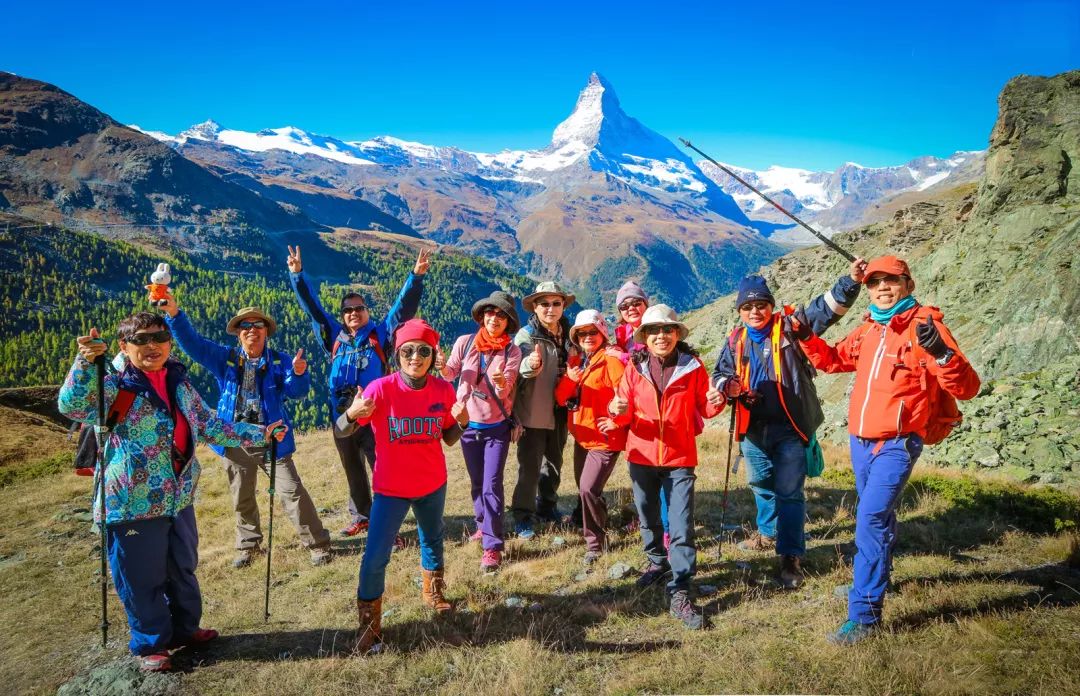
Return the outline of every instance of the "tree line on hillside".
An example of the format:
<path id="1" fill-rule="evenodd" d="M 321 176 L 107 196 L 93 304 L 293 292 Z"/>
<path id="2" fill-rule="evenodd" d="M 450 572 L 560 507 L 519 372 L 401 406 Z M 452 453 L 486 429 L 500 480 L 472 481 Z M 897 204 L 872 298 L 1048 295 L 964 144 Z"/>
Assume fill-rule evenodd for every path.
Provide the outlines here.
<path id="1" fill-rule="evenodd" d="M 312 370 L 313 388 L 308 398 L 290 404 L 297 429 L 327 426 L 329 419 L 325 385 L 329 361 L 315 340 L 310 323 L 293 295 L 283 260 L 255 254 L 244 273 L 208 271 L 189 253 L 172 249 L 165 256 L 155 256 L 136 245 L 57 227 L 8 227 L 0 229 L 0 387 L 32 386 L 61 383 L 76 353 L 75 338 L 96 325 L 116 350 L 114 330 L 122 316 L 149 308 L 144 287 L 158 262 L 170 262 L 174 281 L 171 286 L 179 304 L 203 336 L 228 345 L 236 340 L 224 332 L 229 318 L 241 307 L 258 305 L 275 317 L 281 327 L 269 345 L 291 354 L 303 346 Z M 473 301 L 500 287 L 520 297 L 532 290 L 531 281 L 496 263 L 460 253 L 437 254 L 430 273 L 426 276 L 420 314 L 443 334 L 447 347 L 454 337 L 476 328 L 468 312 Z M 410 248 L 402 246 L 403 254 L 341 244 L 338 250 L 348 255 L 360 270 L 336 283 L 323 283 L 319 298 L 332 313 L 346 290 L 360 290 L 369 300 L 375 317 L 383 317 L 415 262 Z M 217 388 L 208 372 L 187 360 L 181 351 L 177 355 L 189 365 L 194 381 L 212 407 L 217 401 Z"/>

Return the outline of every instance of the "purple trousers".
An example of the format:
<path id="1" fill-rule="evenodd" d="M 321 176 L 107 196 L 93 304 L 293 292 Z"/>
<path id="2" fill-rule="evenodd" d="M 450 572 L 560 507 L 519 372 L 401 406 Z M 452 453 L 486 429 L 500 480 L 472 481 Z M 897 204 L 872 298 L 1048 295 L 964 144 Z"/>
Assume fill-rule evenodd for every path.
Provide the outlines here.
<path id="1" fill-rule="evenodd" d="M 504 470 L 510 443 L 510 425 L 507 420 L 498 425 L 488 428 L 479 429 L 468 427 L 461 436 L 462 450 L 471 483 L 471 491 L 477 528 L 482 532 L 482 545 L 484 549 L 503 550 Z"/>
<path id="2" fill-rule="evenodd" d="M 588 551 L 600 552 L 604 550 L 606 538 L 605 528 L 608 520 L 607 505 L 603 495 L 604 488 L 615 467 L 620 452 L 598 449 L 585 449 L 575 442 L 574 451 L 574 471 L 579 490 L 583 524 L 583 534 Z"/>

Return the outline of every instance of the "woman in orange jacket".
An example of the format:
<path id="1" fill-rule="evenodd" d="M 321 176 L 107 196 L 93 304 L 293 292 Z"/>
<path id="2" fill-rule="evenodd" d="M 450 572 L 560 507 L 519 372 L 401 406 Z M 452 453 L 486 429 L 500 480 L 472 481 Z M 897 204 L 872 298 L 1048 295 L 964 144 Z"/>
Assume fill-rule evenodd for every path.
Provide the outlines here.
<path id="1" fill-rule="evenodd" d="M 558 405 L 567 407 L 569 432 L 574 436 L 574 473 L 580 494 L 578 509 L 572 517 L 580 516 L 586 547 L 584 563 L 588 567 L 599 559 L 606 545 L 607 506 L 603 496 L 604 487 L 614 469 L 620 452 L 625 449 L 626 430 L 618 427 L 602 433 L 599 421 L 608 421 L 607 408 L 624 373 L 623 354 L 609 347 L 608 328 L 604 318 L 597 310 L 584 310 L 577 315 L 568 337 L 582 353 L 570 357 L 567 371 L 557 385 L 555 395 Z"/>
<path id="2" fill-rule="evenodd" d="M 685 341 L 689 331 L 669 306 L 660 304 L 647 308 L 634 339 L 646 347 L 634 353 L 608 409 L 611 418 L 598 424 L 603 433 L 615 426 L 628 426 L 627 455 L 642 538 L 649 565 L 638 580 L 640 588 L 656 583 L 671 573 L 667 587 L 670 597 L 670 613 L 693 630 L 703 626 L 702 613 L 688 597 L 690 581 L 696 571 L 696 552 L 693 521 L 695 468 L 698 462 L 696 438 L 703 428 L 703 419 L 714 417 L 724 409 L 725 396 L 711 385 L 708 371 L 692 348 Z M 669 494 L 670 546 L 666 553 L 662 542 L 659 503 L 661 490 Z"/>

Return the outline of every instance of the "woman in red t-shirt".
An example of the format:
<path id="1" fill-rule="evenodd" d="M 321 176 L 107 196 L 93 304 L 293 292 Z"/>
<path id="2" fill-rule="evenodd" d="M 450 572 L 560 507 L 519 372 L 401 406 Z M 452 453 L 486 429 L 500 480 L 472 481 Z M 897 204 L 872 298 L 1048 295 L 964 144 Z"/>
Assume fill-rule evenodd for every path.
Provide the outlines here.
<path id="1" fill-rule="evenodd" d="M 431 373 L 440 335 L 422 319 L 412 319 L 399 326 L 393 338 L 399 371 L 371 382 L 334 423 L 342 437 L 361 425 L 370 425 L 375 436 L 377 466 L 372 474 L 374 495 L 367 542 L 361 563 L 357 598 L 359 625 L 355 653 L 377 652 L 381 646 L 382 597 L 385 587 L 385 571 L 390 559 L 394 541 L 408 511 L 411 507 L 419 530 L 424 603 L 442 614 L 453 608 L 444 596 L 443 521 L 447 475 L 442 443 L 456 444 L 469 417 L 466 405 L 457 402 L 454 386 Z"/>

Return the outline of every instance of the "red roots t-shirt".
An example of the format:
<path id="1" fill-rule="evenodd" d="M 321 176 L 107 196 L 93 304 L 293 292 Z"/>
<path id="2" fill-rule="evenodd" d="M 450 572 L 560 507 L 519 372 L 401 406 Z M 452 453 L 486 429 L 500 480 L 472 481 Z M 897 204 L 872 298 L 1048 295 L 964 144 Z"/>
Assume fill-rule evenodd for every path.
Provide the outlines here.
<path id="1" fill-rule="evenodd" d="M 441 441 L 443 429 L 450 427 L 456 422 L 450 410 L 456 399 L 454 387 L 442 378 L 429 375 L 424 387 L 418 390 L 408 387 L 398 372 L 374 381 L 364 390 L 364 397 L 375 401 L 375 409 L 368 420 L 375 435 L 376 464 L 373 474 L 373 490 L 377 493 L 393 497 L 416 498 L 429 495 L 447 482 L 446 464 Z"/>

